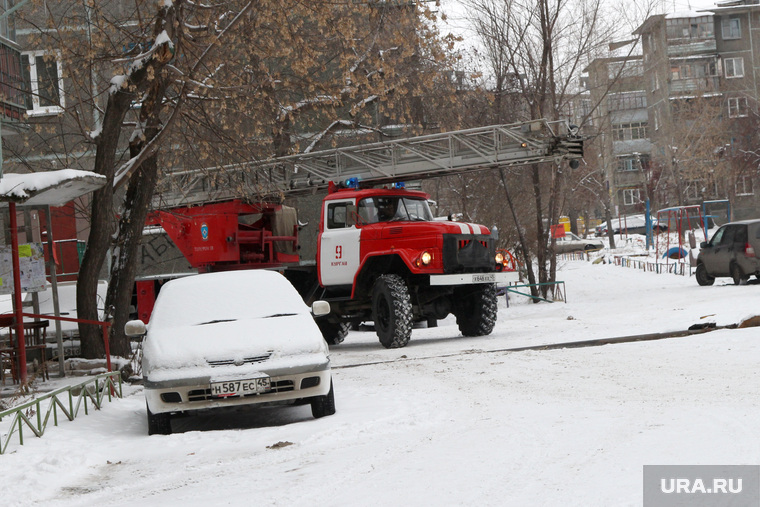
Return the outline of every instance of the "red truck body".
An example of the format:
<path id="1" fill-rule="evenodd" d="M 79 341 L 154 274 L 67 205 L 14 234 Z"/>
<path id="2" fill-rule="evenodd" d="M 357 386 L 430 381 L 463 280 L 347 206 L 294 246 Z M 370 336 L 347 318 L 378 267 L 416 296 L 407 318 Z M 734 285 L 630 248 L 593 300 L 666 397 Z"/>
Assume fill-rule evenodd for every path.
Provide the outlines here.
<path id="1" fill-rule="evenodd" d="M 517 274 L 504 268 L 495 255 L 493 238 L 489 229 L 481 225 L 434 219 L 428 206 L 429 196 L 423 192 L 392 188 L 332 190 L 323 200 L 319 228 L 316 265 L 298 262 L 298 223 L 293 210 L 276 204 L 248 204 L 237 201 L 157 212 L 150 217 L 149 225 L 160 224 L 192 265 L 200 271 L 265 268 L 277 269 L 287 276 L 309 304 L 319 298 L 329 301 L 333 310 L 329 314 L 316 320 L 329 344 L 341 343 L 349 324 L 372 321 L 382 344 L 387 347 L 404 347 L 408 342 L 414 322 L 425 321 L 430 325 L 454 312 L 463 335 L 490 334 L 496 319 L 495 283 L 516 281 Z"/>

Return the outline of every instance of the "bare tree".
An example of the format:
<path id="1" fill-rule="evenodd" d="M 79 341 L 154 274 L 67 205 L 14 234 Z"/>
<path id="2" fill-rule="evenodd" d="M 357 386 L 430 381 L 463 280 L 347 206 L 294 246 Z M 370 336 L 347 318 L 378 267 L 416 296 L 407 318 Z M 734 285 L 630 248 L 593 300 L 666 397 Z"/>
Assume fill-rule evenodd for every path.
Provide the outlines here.
<path id="1" fill-rule="evenodd" d="M 81 318 L 97 320 L 96 289 L 109 248 L 112 252 L 108 303 L 112 313 L 112 352 L 125 356 L 130 350 L 121 330 L 127 317 L 135 270 L 135 258 L 144 221 L 163 169 L 197 169 L 266 158 L 343 142 L 336 130 L 365 127 L 375 133 L 386 122 L 401 124 L 410 132 L 423 128 L 425 114 L 418 105 L 441 71 L 446 46 L 434 28 L 435 15 L 424 5 L 287 0 L 233 1 L 205 5 L 180 0 L 90 3 L 72 0 L 54 4 L 39 4 L 26 18 L 39 31 L 38 43 L 61 53 L 70 95 L 60 118 L 67 123 L 54 134 L 41 127 L 35 134 L 36 143 L 58 153 L 73 147 L 56 141 L 70 139 L 94 145 L 94 160 L 88 168 L 105 175 L 110 183 L 93 195 L 90 233 L 78 283 L 77 306 Z M 86 357 L 102 356 L 103 348 L 98 330 L 81 326 L 82 350 Z M 256 187 L 240 187 L 241 198 L 260 199 Z"/>
<path id="2" fill-rule="evenodd" d="M 534 3 L 498 0 L 471 0 L 474 26 L 479 40 L 483 44 L 488 70 L 494 77 L 497 96 L 503 97 L 505 86 L 513 88 L 512 95 L 519 96 L 520 108 L 511 107 L 511 121 L 544 118 L 551 120 L 560 119 L 577 93 L 577 79 L 590 57 L 599 53 L 612 38 L 614 28 L 603 18 L 603 1 L 593 0 L 571 2 L 567 0 L 540 0 Z M 537 283 L 554 282 L 556 265 L 549 225 L 558 221 L 562 199 L 561 190 L 568 173 L 567 169 L 553 164 L 535 164 L 527 168 L 534 219 L 529 222 L 521 216 L 513 216 L 516 224 L 529 223 L 534 237 L 532 244 L 522 244 L 520 249 L 527 265 L 535 260 Z M 512 186 L 505 177 L 502 187 L 508 196 Z M 528 234 L 520 234 L 521 241 L 527 241 Z M 548 289 L 545 285 L 540 289 L 545 296 Z M 505 115 L 499 110 L 495 114 L 502 119 Z M 533 294 L 537 296 L 538 288 L 532 287 Z M 509 196 L 508 201 L 515 201 L 515 196 Z M 517 209 L 513 204 L 510 209 Z"/>

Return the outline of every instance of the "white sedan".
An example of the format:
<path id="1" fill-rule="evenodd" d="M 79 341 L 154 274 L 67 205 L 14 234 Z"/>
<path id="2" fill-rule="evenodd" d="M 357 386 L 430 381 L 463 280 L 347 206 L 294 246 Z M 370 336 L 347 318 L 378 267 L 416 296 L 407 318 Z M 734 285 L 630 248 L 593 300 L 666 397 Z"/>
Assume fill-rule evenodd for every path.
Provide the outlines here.
<path id="1" fill-rule="evenodd" d="M 140 320 L 127 322 L 126 333 L 130 336 L 145 335 L 142 362 L 149 434 L 171 434 L 171 415 L 207 409 L 265 403 L 310 404 L 313 416 L 317 418 L 333 414 L 335 409 L 328 348 L 308 308 L 290 282 L 276 271 L 248 270 L 196 275 L 167 282 L 161 289 L 147 328 Z M 329 313 L 329 304 L 317 301 L 311 308 L 315 315 Z"/>
<path id="2" fill-rule="evenodd" d="M 590 238 L 583 239 L 568 230 L 563 237 L 556 237 L 556 253 L 567 253 L 577 251 L 592 251 L 604 249 L 604 244 L 600 239 Z"/>

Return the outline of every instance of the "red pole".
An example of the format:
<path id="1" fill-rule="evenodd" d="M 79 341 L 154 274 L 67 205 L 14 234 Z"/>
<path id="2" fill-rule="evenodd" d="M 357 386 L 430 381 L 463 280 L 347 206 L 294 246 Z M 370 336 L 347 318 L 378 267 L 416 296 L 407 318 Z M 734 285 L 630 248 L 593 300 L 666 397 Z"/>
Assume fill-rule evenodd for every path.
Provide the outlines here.
<path id="1" fill-rule="evenodd" d="M 21 294 L 20 269 L 18 239 L 18 228 L 16 212 L 16 205 L 13 201 L 9 203 L 11 242 L 12 251 L 11 252 L 14 283 L 14 298 L 16 329 L 19 367 L 19 373 L 20 385 L 25 384 L 27 376 L 26 354 L 25 345 L 23 319 L 23 312 Z"/>
<path id="2" fill-rule="evenodd" d="M 110 354 L 109 333 L 108 329 L 109 325 L 106 321 L 102 325 L 102 329 L 103 335 L 105 352 L 106 356 L 106 360 L 107 368 L 108 372 L 112 372 L 112 367 Z M 114 396 L 115 394 L 115 390 L 112 382 L 113 378 L 109 378 L 111 395 Z"/>
<path id="3" fill-rule="evenodd" d="M 110 354 L 109 334 L 108 327 L 108 323 L 103 323 L 102 328 L 104 344 L 106 359 L 107 368 L 108 372 L 112 372 L 112 368 Z"/>

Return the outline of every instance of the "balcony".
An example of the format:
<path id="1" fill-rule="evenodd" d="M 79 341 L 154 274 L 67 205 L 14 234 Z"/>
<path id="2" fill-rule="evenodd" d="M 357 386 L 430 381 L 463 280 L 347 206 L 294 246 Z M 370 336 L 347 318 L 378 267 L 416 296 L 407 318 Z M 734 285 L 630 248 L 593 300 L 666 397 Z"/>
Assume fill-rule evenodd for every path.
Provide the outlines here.
<path id="1" fill-rule="evenodd" d="M 717 49 L 717 44 L 715 39 L 708 39 L 697 41 L 692 41 L 688 38 L 689 42 L 679 43 L 674 40 L 668 40 L 667 53 L 668 57 L 715 52 Z"/>
<path id="2" fill-rule="evenodd" d="M 700 93 L 710 93 L 720 91 L 719 83 L 719 79 L 716 75 L 715 77 L 707 77 L 672 80 L 670 84 L 670 95 L 682 95 Z"/>

